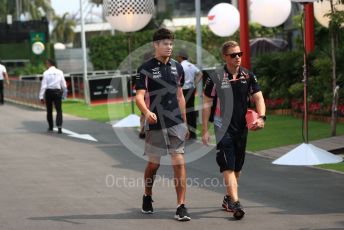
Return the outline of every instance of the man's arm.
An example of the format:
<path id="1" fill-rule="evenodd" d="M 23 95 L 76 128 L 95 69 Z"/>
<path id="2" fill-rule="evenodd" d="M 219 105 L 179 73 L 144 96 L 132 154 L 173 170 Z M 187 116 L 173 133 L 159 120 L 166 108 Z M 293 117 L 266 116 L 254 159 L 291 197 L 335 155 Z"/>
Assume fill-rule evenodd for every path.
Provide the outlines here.
<path id="1" fill-rule="evenodd" d="M 183 94 L 182 87 L 178 87 L 177 92 L 177 97 L 179 106 L 184 123 L 187 123 L 186 114 L 186 106 L 185 99 Z"/>
<path id="2" fill-rule="evenodd" d="M 253 100 L 254 100 L 257 111 L 260 116 L 265 116 L 266 110 L 264 99 L 263 95 L 261 91 L 258 92 L 252 95 Z"/>
<path id="3" fill-rule="evenodd" d="M 9 86 L 10 83 L 9 78 L 7 72 L 3 72 L 3 75 L 6 80 L 6 82 Z"/>
<path id="4" fill-rule="evenodd" d="M 203 144 L 208 145 L 210 138 L 208 131 L 208 123 L 211 112 L 212 102 L 213 104 L 213 98 L 203 95 L 203 99 L 202 118 L 202 140 Z"/>
<path id="5" fill-rule="evenodd" d="M 261 117 L 264 117 L 266 114 L 266 109 L 263 95 L 261 91 L 258 92 L 252 95 L 252 98 L 255 104 L 258 115 L 259 113 L 260 118 L 256 121 L 256 125 L 257 129 L 265 128 L 264 127 L 265 122 L 264 119 Z"/>
<path id="6" fill-rule="evenodd" d="M 43 102 L 44 98 L 44 96 L 46 89 L 47 85 L 46 83 L 46 79 L 44 75 L 43 74 L 43 78 L 41 83 L 41 87 L 39 95 L 39 99 Z"/>
<path id="7" fill-rule="evenodd" d="M 197 72 L 197 74 L 195 76 L 195 86 L 197 89 L 197 86 L 202 79 L 203 75 L 202 71 L 201 71 Z"/>
<path id="8" fill-rule="evenodd" d="M 186 110 L 186 106 L 185 97 L 184 98 L 182 87 L 178 87 L 177 92 L 177 97 L 180 110 L 182 117 L 183 120 L 186 126 L 187 126 Z M 187 139 L 189 139 L 190 133 L 189 134 L 189 130 L 187 127 L 186 138 Z"/>
<path id="9" fill-rule="evenodd" d="M 61 71 L 62 76 L 61 83 L 61 89 L 63 93 L 62 95 L 62 99 L 66 99 L 68 94 L 67 86 L 66 81 L 64 75 L 65 74 Z"/>
<path id="10" fill-rule="evenodd" d="M 156 114 L 151 112 L 147 107 L 145 103 L 144 98 L 146 90 L 141 90 L 143 89 L 136 91 L 136 95 L 135 100 L 136 100 L 136 104 L 139 109 L 144 115 L 147 120 L 148 120 L 149 124 L 153 124 L 157 123 L 157 118 Z"/>

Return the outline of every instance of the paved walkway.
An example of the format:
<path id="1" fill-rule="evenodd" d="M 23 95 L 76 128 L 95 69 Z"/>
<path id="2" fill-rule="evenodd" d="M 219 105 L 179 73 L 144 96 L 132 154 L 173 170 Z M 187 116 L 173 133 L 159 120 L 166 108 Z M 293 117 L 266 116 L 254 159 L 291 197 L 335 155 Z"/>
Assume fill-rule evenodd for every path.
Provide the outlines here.
<path id="1" fill-rule="evenodd" d="M 308 167 L 293 167 L 272 165 L 270 159 L 248 154 L 243 172 L 240 179 L 240 199 L 246 210 L 247 214 L 242 221 L 236 221 L 220 208 L 225 190 L 222 183 L 222 178 L 215 161 L 215 149 L 186 165 L 188 178 L 187 203 L 192 220 L 186 223 L 176 222 L 173 218 L 176 208 L 176 199 L 172 181 L 173 175 L 171 166 L 162 165 L 158 172 L 159 179 L 155 185 L 153 199 L 156 213 L 152 215 L 144 215 L 140 212 L 143 189 L 142 179 L 146 161 L 140 158 L 144 144 L 131 129 L 123 129 L 115 133 L 110 125 L 66 115 L 64 119 L 64 128 L 79 134 L 91 134 L 98 142 L 89 141 L 78 139 L 67 134 L 46 133 L 45 112 L 7 104 L 0 108 L 0 230 L 6 230 L 96 230 L 117 230 L 127 229 L 156 230 L 160 229 L 171 230 L 177 229 L 190 230 L 227 229 L 254 230 L 344 230 L 344 175 Z M 127 143 L 119 140 L 119 134 L 125 134 L 140 150 L 134 153 L 128 150 Z M 203 152 L 204 147 L 196 143 L 187 145 L 186 152 L 196 154 Z"/>

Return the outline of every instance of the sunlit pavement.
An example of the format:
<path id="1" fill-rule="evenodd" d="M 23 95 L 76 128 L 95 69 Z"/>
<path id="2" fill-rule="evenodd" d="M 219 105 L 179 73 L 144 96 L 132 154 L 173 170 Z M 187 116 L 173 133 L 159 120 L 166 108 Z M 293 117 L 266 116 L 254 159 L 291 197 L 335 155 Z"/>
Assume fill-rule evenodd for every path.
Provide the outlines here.
<path id="1" fill-rule="evenodd" d="M 220 174 L 216 165 L 214 151 L 187 165 L 188 180 L 187 203 L 192 220 L 185 223 L 179 223 L 173 219 L 176 206 L 176 198 L 171 179 L 173 174 L 170 166 L 161 166 L 153 197 L 156 214 L 144 215 L 140 213 L 143 188 L 142 180 L 143 172 L 146 162 L 141 158 L 127 150 L 119 140 L 109 124 L 100 123 L 66 115 L 64 117 L 64 128 L 79 134 L 90 134 L 97 142 L 80 139 L 63 134 L 51 133 L 46 132 L 45 112 L 8 104 L 0 107 L 0 119 L 1 123 L 0 136 L 0 229 L 6 230 L 11 229 L 39 230 L 58 229 L 80 229 L 84 230 L 105 229 L 260 229 L 264 230 L 289 229 L 309 230 L 314 229 L 344 229 L 344 175 L 307 167 L 288 167 L 272 165 L 271 160 L 251 155 L 247 156 L 239 188 L 242 203 L 247 213 L 242 221 L 234 221 L 230 214 L 221 210 L 221 204 L 224 193 Z M 131 138 L 137 138 L 137 143 L 143 147 L 143 141 L 138 139 L 133 133 Z"/>

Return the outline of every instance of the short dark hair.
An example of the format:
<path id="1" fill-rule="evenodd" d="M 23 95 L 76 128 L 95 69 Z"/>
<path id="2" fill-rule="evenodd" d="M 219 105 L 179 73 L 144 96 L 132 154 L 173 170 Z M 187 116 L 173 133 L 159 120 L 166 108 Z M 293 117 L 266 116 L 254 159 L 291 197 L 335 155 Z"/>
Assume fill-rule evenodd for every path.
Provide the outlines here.
<path id="1" fill-rule="evenodd" d="M 47 59 L 46 62 L 48 63 L 52 66 L 56 66 L 56 62 L 55 61 L 51 59 Z"/>
<path id="2" fill-rule="evenodd" d="M 180 57 L 184 60 L 186 60 L 190 57 L 189 56 L 186 50 L 182 49 L 180 51 L 179 49 L 178 56 Z"/>
<path id="3" fill-rule="evenodd" d="M 229 50 L 228 49 L 235 47 L 240 47 L 238 42 L 234 41 L 229 41 L 225 42 L 222 46 L 222 54 L 227 54 L 225 53 Z"/>
<path id="4" fill-rule="evenodd" d="M 161 28 L 159 29 L 154 33 L 153 38 L 153 42 L 162 40 L 167 39 L 174 40 L 174 36 L 173 32 L 165 28 Z"/>

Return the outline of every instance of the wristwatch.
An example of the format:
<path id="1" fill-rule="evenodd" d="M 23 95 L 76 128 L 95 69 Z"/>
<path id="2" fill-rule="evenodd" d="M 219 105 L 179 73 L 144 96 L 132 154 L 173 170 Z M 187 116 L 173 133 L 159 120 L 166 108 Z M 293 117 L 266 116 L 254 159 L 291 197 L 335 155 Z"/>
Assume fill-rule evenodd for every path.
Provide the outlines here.
<path id="1" fill-rule="evenodd" d="M 265 121 L 266 121 L 266 116 L 265 115 L 262 115 L 258 117 L 262 119 Z"/>

